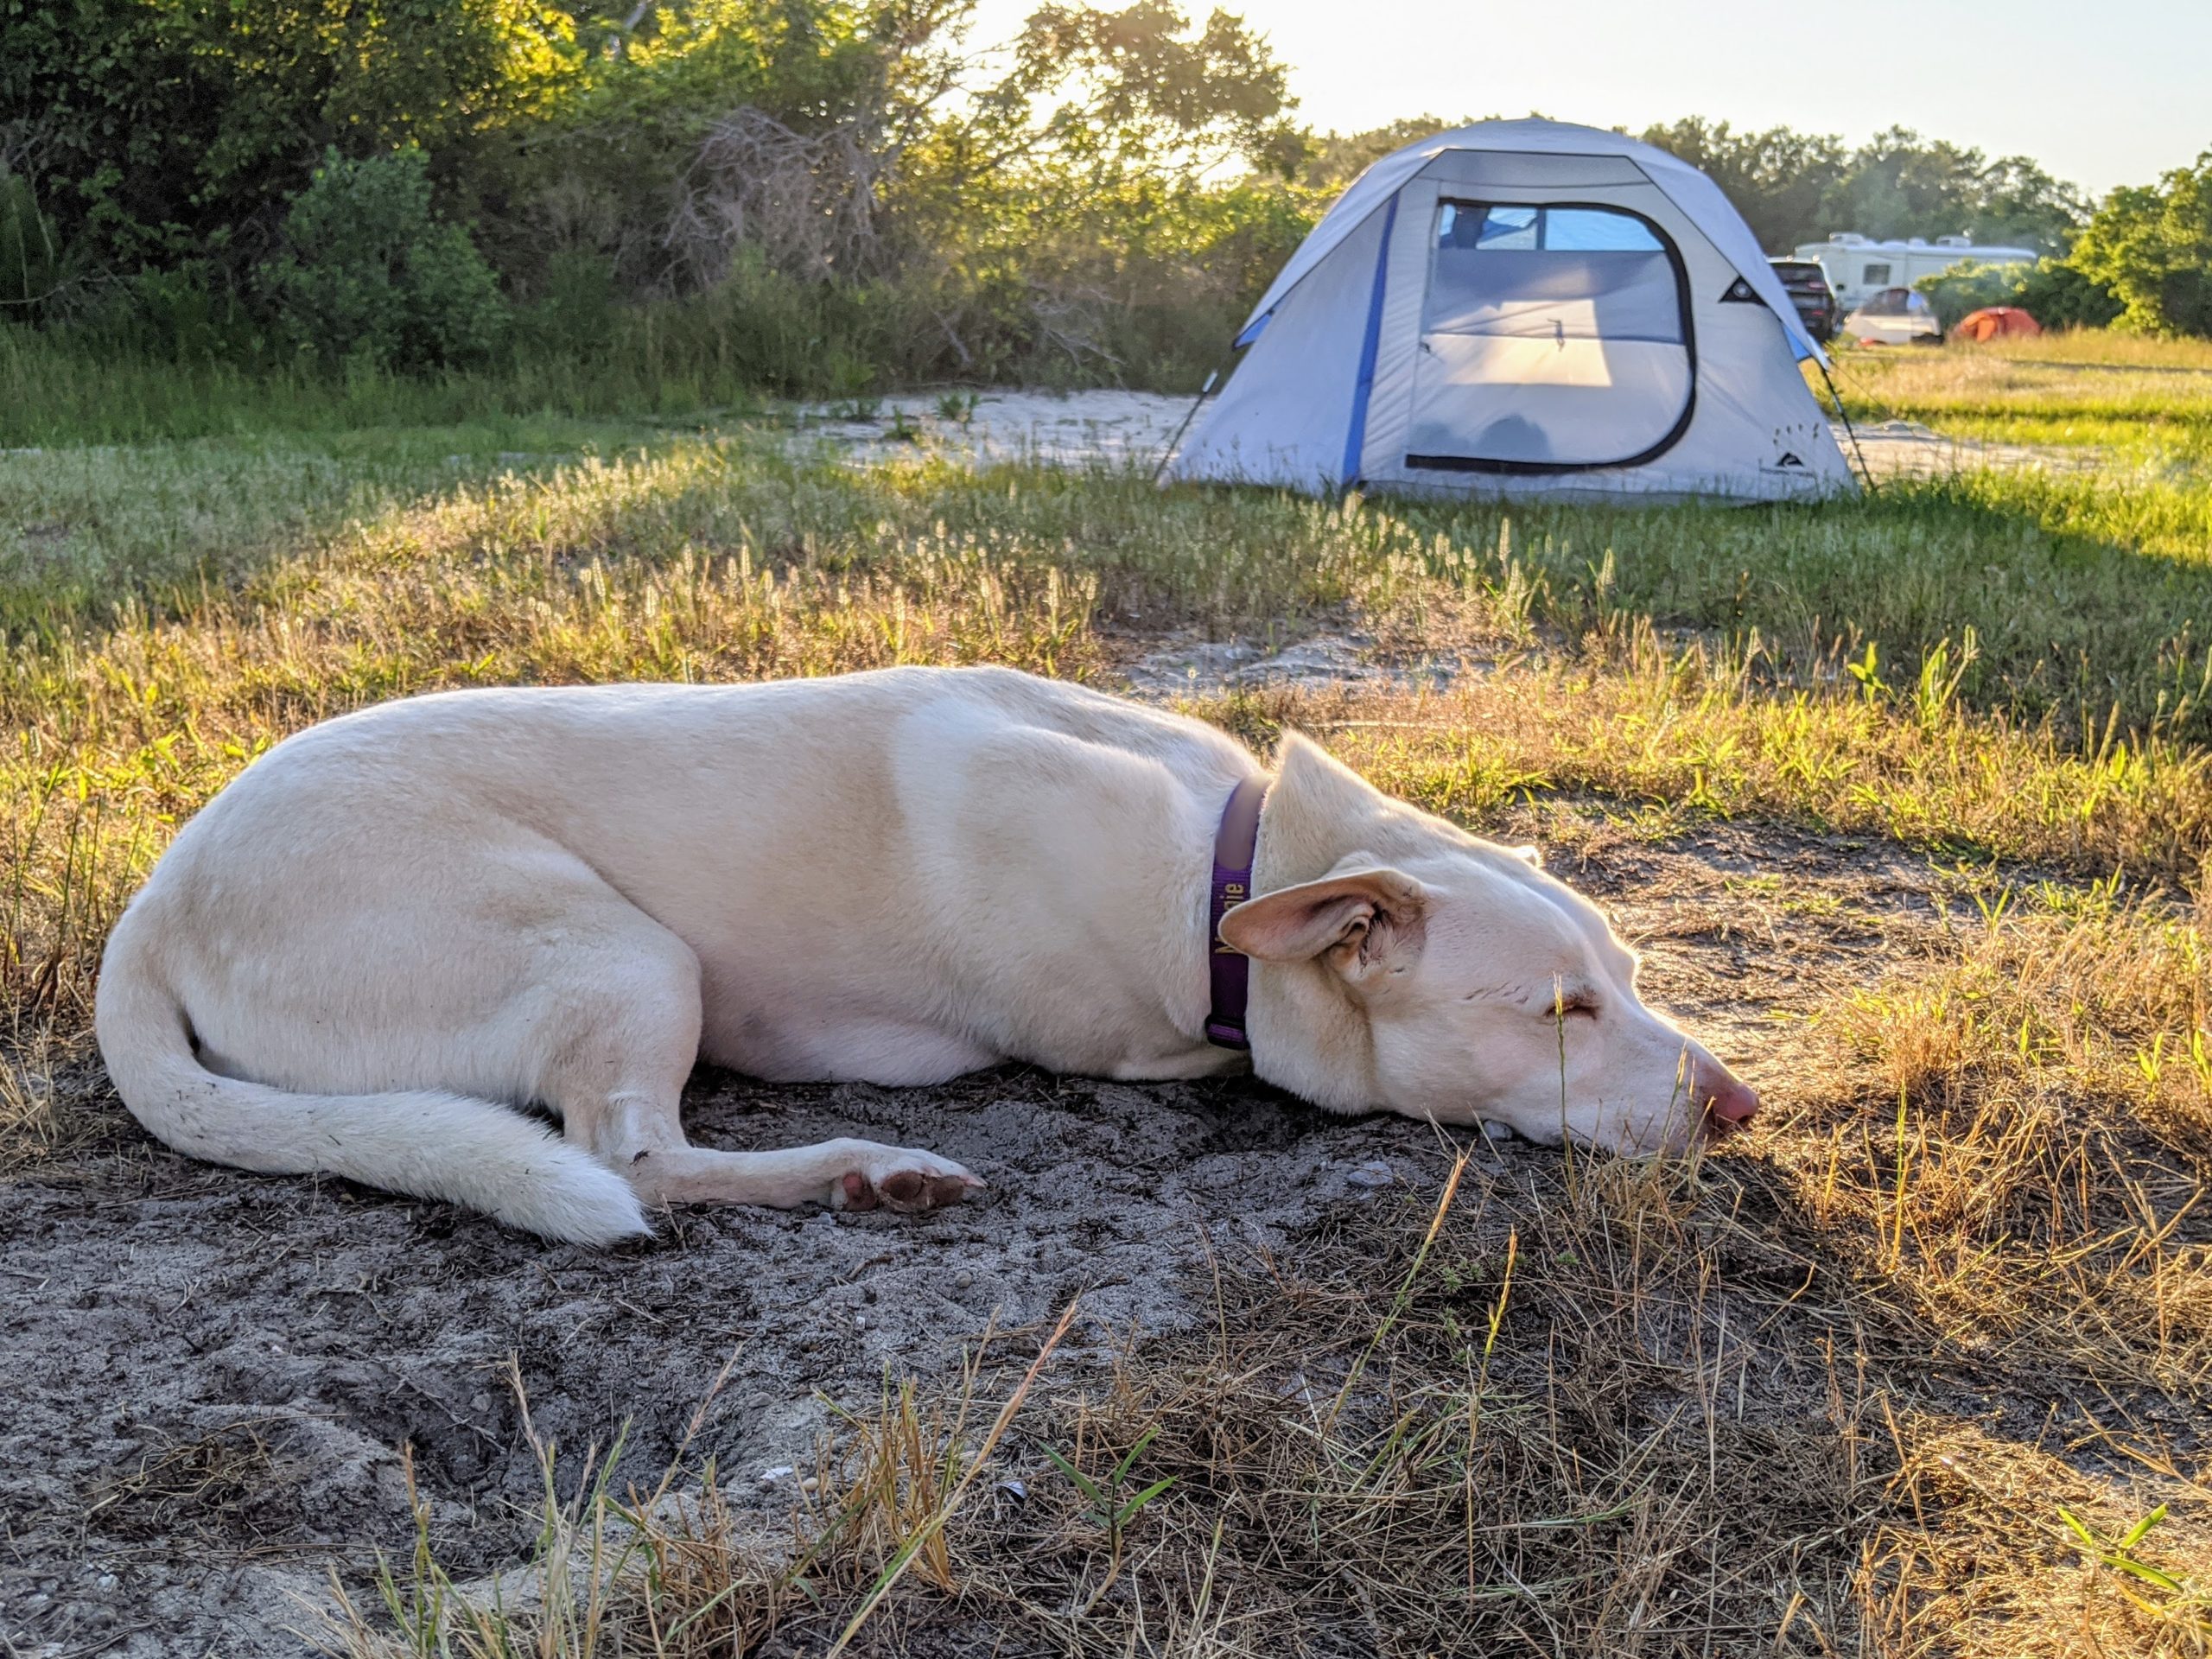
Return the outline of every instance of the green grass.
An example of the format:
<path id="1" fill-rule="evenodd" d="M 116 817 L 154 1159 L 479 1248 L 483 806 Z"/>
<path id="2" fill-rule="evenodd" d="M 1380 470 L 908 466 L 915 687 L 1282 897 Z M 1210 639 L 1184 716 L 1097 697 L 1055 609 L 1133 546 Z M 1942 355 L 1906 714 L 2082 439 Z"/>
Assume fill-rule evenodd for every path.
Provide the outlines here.
<path id="1" fill-rule="evenodd" d="M 2083 333 L 2001 345 L 1955 345 L 1939 349 L 1844 348 L 1836 353 L 1835 377 L 1855 420 L 1910 419 L 1934 426 L 1948 435 L 2001 443 L 2095 448 L 2129 465 L 2205 467 L 2212 464 L 2212 353 L 2201 342 L 2147 340 L 2114 334 Z"/>
<path id="2" fill-rule="evenodd" d="M 233 588 L 275 560 L 423 502 L 448 515 L 484 514 L 488 547 L 565 537 L 652 563 L 691 550 L 840 569 L 872 569 L 938 537 L 1027 569 L 1061 565 L 1100 577 L 1115 620 L 1255 632 L 1357 599 L 1370 611 L 1478 601 L 1573 639 L 1624 613 L 1744 644 L 1756 635 L 1762 674 L 1806 687 L 1832 684 L 1872 646 L 1883 679 L 1910 684 L 1936 647 L 1964 665 L 1959 692 L 1967 704 L 2031 721 L 2049 715 L 2094 747 L 2117 709 L 2119 730 L 2200 738 L 2211 734 L 2212 474 L 2185 472 L 1986 473 L 1887 486 L 1873 498 L 1821 506 L 1649 511 L 1309 501 L 1250 491 L 1155 490 L 1141 474 L 1079 477 L 1036 471 L 979 477 L 927 461 L 861 478 L 782 458 L 779 431 L 742 424 L 708 437 L 619 423 L 513 419 L 455 427 L 174 443 L 0 456 L 0 629 L 51 637 L 100 622 L 126 599 L 174 614 L 201 589 Z M 499 480 L 594 460 L 620 461 L 611 475 L 577 471 L 519 495 Z"/>
<path id="3" fill-rule="evenodd" d="M 0 325 L 0 448 L 88 444 L 138 444 L 169 440 L 278 436 L 534 421 L 547 416 L 580 419 L 684 420 L 709 412 L 760 408 L 753 384 L 731 369 L 660 353 L 523 357 L 500 368 L 404 376 L 359 368 L 334 373 L 307 362 L 270 369 L 206 359 L 173 360 Z"/>
<path id="4" fill-rule="evenodd" d="M 652 438 L 636 427 L 547 417 L 511 417 L 448 425 L 367 427 L 315 434 L 0 450 L 0 635 L 53 635 L 105 620 L 132 603 L 176 614 L 206 593 L 232 588 L 274 559 L 413 502 L 505 475 L 548 471 L 557 464 Z"/>

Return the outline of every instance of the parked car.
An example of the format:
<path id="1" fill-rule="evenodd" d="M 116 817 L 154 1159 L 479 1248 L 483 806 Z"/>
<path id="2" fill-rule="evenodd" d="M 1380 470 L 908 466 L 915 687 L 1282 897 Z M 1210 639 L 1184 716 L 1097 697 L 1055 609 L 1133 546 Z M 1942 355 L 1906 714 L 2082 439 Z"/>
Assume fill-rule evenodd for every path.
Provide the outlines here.
<path id="1" fill-rule="evenodd" d="M 1926 296 L 1904 287 L 1894 287 L 1875 293 L 1846 315 L 1841 325 L 1845 332 L 1864 345 L 1943 344 L 1943 333 L 1936 310 Z"/>
<path id="2" fill-rule="evenodd" d="M 1835 334 L 1840 323 L 1840 308 L 1821 265 L 1816 261 L 1777 258 L 1770 261 L 1808 332 L 1817 340 L 1824 342 Z"/>

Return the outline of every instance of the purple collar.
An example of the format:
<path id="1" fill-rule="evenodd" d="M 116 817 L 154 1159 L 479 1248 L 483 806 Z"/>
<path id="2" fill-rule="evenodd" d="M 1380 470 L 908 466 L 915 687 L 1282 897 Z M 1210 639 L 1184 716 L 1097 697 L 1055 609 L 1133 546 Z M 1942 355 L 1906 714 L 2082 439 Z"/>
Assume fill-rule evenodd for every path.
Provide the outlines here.
<path id="1" fill-rule="evenodd" d="M 1250 960 L 1221 940 L 1219 931 L 1226 910 L 1249 899 L 1262 805 L 1268 785 L 1264 779 L 1246 779 L 1234 788 L 1224 810 L 1215 842 L 1209 917 L 1211 1007 L 1204 1033 L 1211 1044 L 1236 1051 L 1249 1051 L 1250 1045 L 1246 1027 Z"/>

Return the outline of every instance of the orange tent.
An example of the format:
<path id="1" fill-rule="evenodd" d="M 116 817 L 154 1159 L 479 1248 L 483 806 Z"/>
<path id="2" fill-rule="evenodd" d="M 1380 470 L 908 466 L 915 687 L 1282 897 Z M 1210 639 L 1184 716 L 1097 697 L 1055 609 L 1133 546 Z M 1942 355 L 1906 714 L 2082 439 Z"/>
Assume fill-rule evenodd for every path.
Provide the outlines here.
<path id="1" fill-rule="evenodd" d="M 2028 312 L 2017 307 L 1998 307 L 1980 308 L 1968 315 L 1948 332 L 1952 340 L 1980 341 L 2012 337 L 2034 337 L 2043 333 L 2042 327 Z"/>

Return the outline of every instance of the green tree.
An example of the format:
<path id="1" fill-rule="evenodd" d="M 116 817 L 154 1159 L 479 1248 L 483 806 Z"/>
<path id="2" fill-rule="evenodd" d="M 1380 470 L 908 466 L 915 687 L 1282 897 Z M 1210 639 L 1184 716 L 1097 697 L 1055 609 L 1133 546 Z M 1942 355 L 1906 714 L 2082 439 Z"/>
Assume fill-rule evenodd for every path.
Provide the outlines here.
<path id="1" fill-rule="evenodd" d="M 1469 118 L 1450 119 L 1424 114 L 1364 130 L 1343 135 L 1333 131 L 1306 137 L 1305 156 L 1296 173 L 1300 182 L 1327 198 L 1340 193 L 1376 161 L 1419 139 L 1471 123 Z"/>
<path id="2" fill-rule="evenodd" d="M 47 219 L 27 178 L 0 165 L 0 308 L 31 308 L 52 297 L 64 280 L 62 257 Z"/>
<path id="3" fill-rule="evenodd" d="M 805 136 L 857 121 L 872 145 L 897 143 L 882 122 L 908 80 L 931 78 L 930 54 L 950 16 L 963 9 L 966 0 L 914 0 L 911 7 L 874 10 L 830 0 L 627 0 L 622 16 L 577 32 L 588 48 L 582 71 L 507 156 L 484 196 L 501 198 L 505 211 L 486 217 L 483 240 L 500 267 L 534 286 L 549 276 L 553 260 L 573 270 L 581 257 L 598 259 L 628 289 L 648 291 L 671 285 L 664 232 L 701 145 L 715 123 L 741 109 L 760 111 L 793 133 Z"/>
<path id="4" fill-rule="evenodd" d="M 1694 117 L 1645 130 L 1639 138 L 1672 154 L 1711 175 L 1745 218 L 1764 249 L 1773 254 L 1788 254 L 1796 245 L 1823 238 L 1822 203 L 1843 178 L 1847 157 L 1841 140 L 1833 136 L 1802 134 L 1785 127 L 1738 133 L 1726 122 L 1713 123 Z"/>
<path id="5" fill-rule="evenodd" d="M 2045 257 L 2023 276 L 2014 301 L 2046 327 L 2103 327 L 2115 321 L 2122 312 L 2121 303 L 2104 284 L 2085 275 L 2067 260 Z"/>
<path id="6" fill-rule="evenodd" d="M 274 222 L 270 208 L 299 189 L 327 146 L 359 157 L 414 142 L 435 150 L 449 178 L 464 174 L 471 156 L 518 123 L 541 117 L 586 61 L 570 12 L 532 0 L 0 0 L 0 125 L 35 132 L 41 162 L 32 181 L 59 223 L 61 239 L 118 268 L 223 251 Z"/>
<path id="7" fill-rule="evenodd" d="M 2212 337 L 2212 150 L 2206 150 L 2192 166 L 2169 170 L 2156 186 L 2120 188 L 2108 196 L 2075 243 L 2068 262 L 2084 276 L 2107 288 L 2122 308 L 2120 325 L 2145 333 Z"/>
<path id="8" fill-rule="evenodd" d="M 2084 214 L 2073 187 L 2056 181 L 2037 164 L 2024 157 L 2003 157 L 1991 162 L 1980 149 L 1926 138 L 1908 129 L 1895 127 L 1885 130 L 1853 152 L 1840 174 L 1822 193 L 1818 210 L 1827 231 L 1852 231 L 1880 238 L 1967 234 L 1984 243 L 2010 241 L 2060 253 Z"/>
<path id="9" fill-rule="evenodd" d="M 943 81 L 890 119 L 891 130 L 905 135 L 884 204 L 944 290 L 967 297 L 938 314 L 961 355 L 978 357 L 978 333 L 1086 373 L 1127 360 L 1129 316 L 1151 315 L 1183 341 L 1176 354 L 1209 356 L 1311 224 L 1310 198 L 1288 181 L 1306 153 L 1304 136 L 1292 127 L 1285 67 L 1241 20 L 1217 10 L 1198 27 L 1160 0 L 1142 0 L 1120 11 L 1048 4 L 1032 16 L 999 79 L 976 89 Z"/>
<path id="10" fill-rule="evenodd" d="M 2025 156 L 2005 156 L 1985 164 L 1980 171 L 1960 229 L 1980 243 L 2024 245 L 2051 253 L 2063 252 L 2088 213 L 2076 187 L 2056 178 L 2038 163 Z"/>

